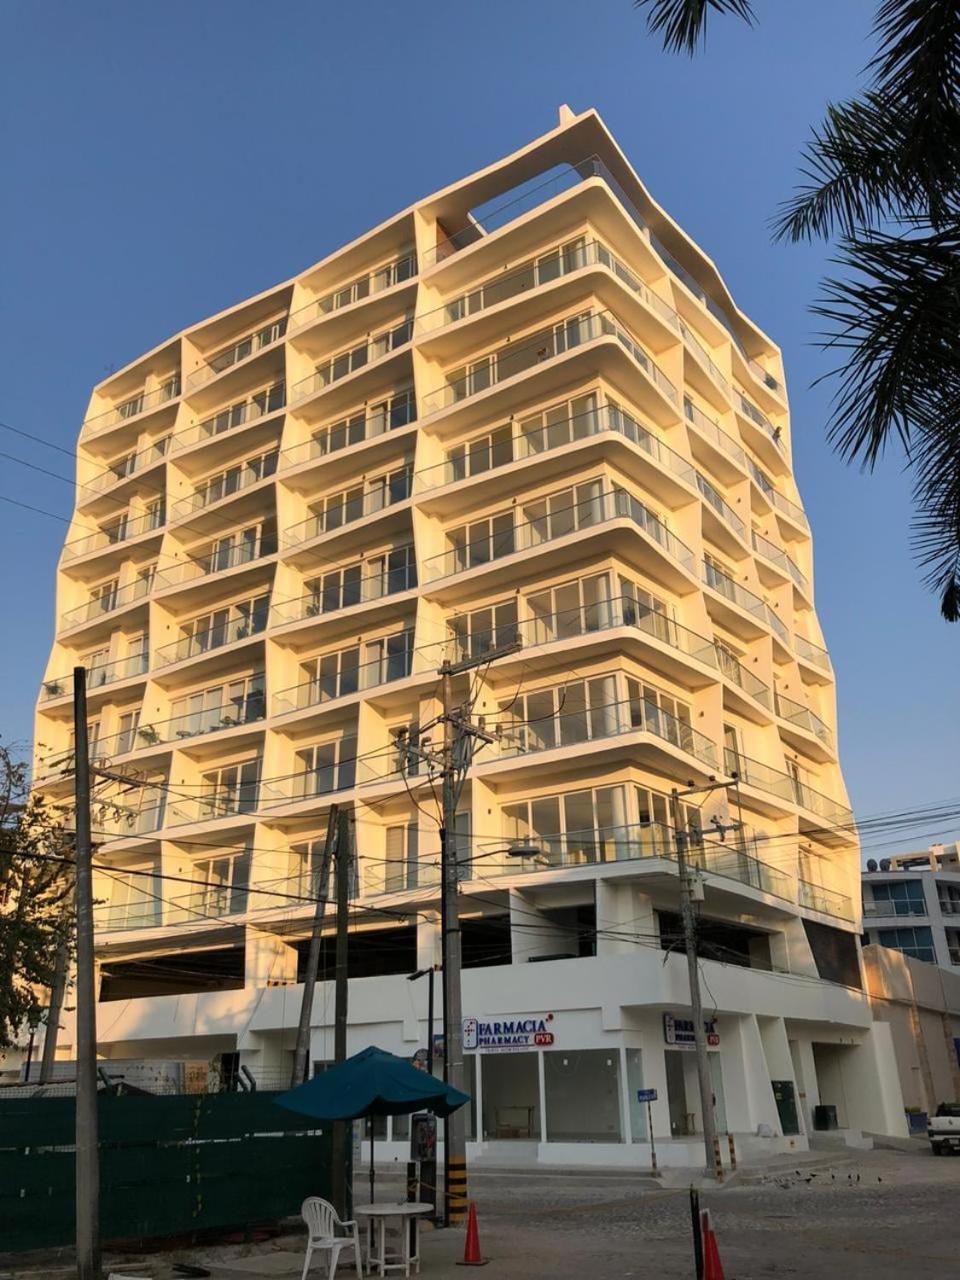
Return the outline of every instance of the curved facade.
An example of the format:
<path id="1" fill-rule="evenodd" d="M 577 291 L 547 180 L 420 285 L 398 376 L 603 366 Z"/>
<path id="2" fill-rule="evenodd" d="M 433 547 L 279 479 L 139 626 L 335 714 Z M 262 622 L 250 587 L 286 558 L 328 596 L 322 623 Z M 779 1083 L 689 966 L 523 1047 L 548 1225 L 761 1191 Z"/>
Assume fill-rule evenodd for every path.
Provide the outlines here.
<path id="1" fill-rule="evenodd" d="M 704 962 L 720 1008 L 717 1065 L 729 1129 L 782 1131 L 769 1081 L 791 1079 L 810 1109 L 841 1063 L 840 1043 L 855 1037 L 863 1064 L 880 1060 L 859 980 L 859 852 L 837 756 L 834 679 L 814 606 L 812 540 L 791 469 L 791 427 L 779 349 L 736 308 L 714 266 L 651 199 L 595 113 L 562 113 L 560 126 L 521 151 L 412 207 L 286 283 L 184 331 L 96 387 L 80 435 L 76 510 L 57 574 L 57 632 L 37 710 L 38 780 L 54 794 L 68 790 L 72 665 L 88 667 L 92 754 L 132 781 L 98 786 L 101 994 L 101 1051 L 111 1057 L 215 1057 L 284 1079 L 297 1016 L 297 978 L 330 802 L 354 806 L 352 1040 L 411 1052 L 424 1037 L 423 993 L 403 975 L 437 958 L 438 844 L 430 754 L 440 663 L 513 647 L 456 682 L 491 741 L 476 754 L 457 820 L 465 947 L 464 1012 L 479 1019 L 551 1012 L 559 1048 L 610 1055 L 602 1113 L 578 1130 L 557 1056 L 475 1054 L 478 1141 L 538 1143 L 542 1159 L 582 1141 L 640 1154 L 644 1138 L 629 1099 L 638 1074 L 662 1087 L 654 1118 L 681 1158 L 698 1123 L 688 1061 L 663 1028 L 684 1009 L 682 958 L 670 950 L 678 897 L 666 798 L 671 788 L 729 776 L 728 808 L 688 809 L 704 883 Z M 315 1010 L 314 1059 L 330 1057 L 330 1008 Z M 510 855 L 518 840 L 541 848 L 536 859 Z M 759 1096 L 742 1082 L 760 1072 Z"/>

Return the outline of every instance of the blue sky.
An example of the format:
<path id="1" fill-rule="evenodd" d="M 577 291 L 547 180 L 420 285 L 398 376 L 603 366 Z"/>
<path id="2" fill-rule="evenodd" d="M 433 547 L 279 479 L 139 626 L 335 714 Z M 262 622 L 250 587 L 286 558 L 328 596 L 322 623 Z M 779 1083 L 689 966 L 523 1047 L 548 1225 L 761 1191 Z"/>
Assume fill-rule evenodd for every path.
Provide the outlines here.
<path id="1" fill-rule="evenodd" d="M 812 344 L 815 323 L 805 311 L 826 264 L 827 250 L 770 245 L 766 220 L 795 182 L 799 148 L 827 101 L 850 94 L 868 57 L 872 4 L 859 0 L 758 3 L 762 21 L 753 32 L 732 20 L 715 22 L 707 51 L 693 60 L 663 54 L 629 1 L 495 0 L 464 6 L 368 0 L 346 5 L 208 0 L 201 4 L 7 0 L 2 13 L 4 64 L 0 84 L 0 151 L 6 196 L 0 205 L 0 420 L 72 448 L 91 384 L 174 331 L 300 270 L 367 226 L 554 126 L 559 103 L 599 109 L 650 190 L 715 259 L 739 302 L 783 347 L 791 395 L 797 476 L 815 534 L 817 602 L 838 675 L 842 758 L 855 809 L 862 816 L 960 795 L 960 629 L 940 622 L 935 600 L 922 589 L 908 550 L 909 484 L 895 455 L 870 479 L 839 463 L 824 441 L 829 389 L 811 386 L 829 362 Z M 34 697 L 52 635 L 54 569 L 65 526 L 0 502 L 7 610 L 0 636 L 0 731 L 7 740 L 30 739 Z M 0 458 L 0 493 L 68 516 L 71 487 Z M 0 430 L 0 449 L 69 476 L 71 460 Z"/>

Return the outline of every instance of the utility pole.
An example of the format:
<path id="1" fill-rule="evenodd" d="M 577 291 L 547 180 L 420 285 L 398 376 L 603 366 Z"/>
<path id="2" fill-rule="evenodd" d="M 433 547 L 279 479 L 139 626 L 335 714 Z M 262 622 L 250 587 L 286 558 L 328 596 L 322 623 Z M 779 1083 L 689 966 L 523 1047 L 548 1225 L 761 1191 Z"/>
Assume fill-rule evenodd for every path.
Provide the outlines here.
<path id="1" fill-rule="evenodd" d="M 336 937 L 335 974 L 334 1061 L 340 1063 L 346 1060 L 348 1006 L 348 942 L 350 875 L 353 849 L 352 810 L 348 807 L 338 809 L 335 844 Z M 352 1173 L 352 1143 L 347 1140 L 351 1134 L 350 1121 L 335 1121 L 332 1130 L 332 1189 L 334 1204 L 342 1219 L 351 1217 L 352 1181 L 345 1176 L 349 1164 Z"/>
<path id="2" fill-rule="evenodd" d="M 332 803 L 328 817 L 328 822 L 322 856 L 313 925 L 304 980 L 304 985 L 291 1079 L 291 1088 L 295 1088 L 307 1079 L 311 1019 L 322 944 L 322 933 L 327 899 L 329 875 L 332 857 L 337 844 L 339 807 Z"/>
<path id="3" fill-rule="evenodd" d="M 96 997 L 95 986 L 89 755 L 86 701 L 86 669 L 80 666 L 74 668 L 74 691 L 76 866 L 75 870 L 77 1051 L 76 1105 L 76 1247 L 78 1280 L 101 1280 L 101 1260 L 99 1218 L 99 1152 L 98 1147 Z"/>
<path id="4" fill-rule="evenodd" d="M 687 859 L 687 831 L 682 812 L 681 794 L 676 787 L 671 790 L 671 810 L 679 872 L 680 906 L 689 979 L 691 1012 L 693 1021 L 706 1165 L 708 1173 L 712 1166 L 718 1178 L 722 1177 L 722 1167 L 716 1129 L 712 1082 L 710 1074 L 706 1034 L 703 1017 L 696 940 L 696 921 L 693 904 L 695 871 L 691 872 Z"/>

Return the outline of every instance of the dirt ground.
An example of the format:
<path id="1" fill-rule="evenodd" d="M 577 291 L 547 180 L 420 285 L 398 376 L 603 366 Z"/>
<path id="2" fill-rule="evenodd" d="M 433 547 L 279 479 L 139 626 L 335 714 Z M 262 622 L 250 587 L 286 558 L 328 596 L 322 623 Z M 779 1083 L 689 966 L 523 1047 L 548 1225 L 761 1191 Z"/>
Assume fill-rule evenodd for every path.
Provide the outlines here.
<path id="1" fill-rule="evenodd" d="M 702 1191 L 702 1205 L 711 1208 L 726 1280 L 750 1280 L 768 1276 L 854 1280 L 906 1280 L 960 1276 L 960 1159 L 934 1159 L 923 1143 L 906 1152 L 822 1153 L 742 1173 L 733 1185 Z M 471 1175 L 471 1195 L 477 1204 L 482 1255 L 490 1260 L 484 1275 L 510 1280 L 538 1277 L 631 1277 L 667 1280 L 693 1277 L 688 1187 L 664 1186 L 621 1172 L 487 1170 Z M 293 1232 L 259 1245 L 183 1250 L 166 1258 L 106 1260 L 117 1275 L 171 1277 L 173 1259 L 206 1266 L 215 1280 L 300 1280 L 303 1263 L 303 1237 Z M 422 1275 L 440 1280 L 463 1279 L 463 1228 L 434 1231 L 428 1227 L 422 1234 Z M 403 1199 L 399 1169 L 378 1177 L 378 1199 Z M 72 1273 L 62 1270 L 60 1266 L 0 1273 L 49 1280 Z M 316 1256 L 310 1277 L 325 1280 L 327 1269 L 322 1258 Z M 368 1199 L 365 1182 L 357 1181 L 357 1202 Z M 339 1274 L 349 1278 L 353 1270 L 342 1263 Z"/>

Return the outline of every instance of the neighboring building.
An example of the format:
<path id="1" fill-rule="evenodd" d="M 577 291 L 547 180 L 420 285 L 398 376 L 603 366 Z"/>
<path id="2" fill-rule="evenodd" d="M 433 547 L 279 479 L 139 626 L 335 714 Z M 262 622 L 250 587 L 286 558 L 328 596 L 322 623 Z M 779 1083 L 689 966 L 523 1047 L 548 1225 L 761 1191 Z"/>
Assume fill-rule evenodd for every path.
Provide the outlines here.
<path id="1" fill-rule="evenodd" d="M 811 536 L 793 478 L 788 410 L 780 351 L 736 306 L 712 263 L 651 199 L 595 112 L 562 111 L 559 127 L 496 164 L 421 201 L 284 284 L 185 330 L 96 387 L 78 442 L 78 505 L 57 576 L 57 633 L 37 711 L 38 773 L 52 795 L 69 791 L 56 763 L 71 746 L 71 667 L 88 667 L 92 749 L 136 784 L 100 783 L 98 875 L 101 1051 L 107 1058 L 215 1059 L 228 1077 L 244 1066 L 264 1084 L 287 1084 L 324 831 L 331 801 L 354 806 L 357 855 L 351 912 L 350 1050 L 372 1043 L 409 1055 L 426 1042 L 426 984 L 406 975 L 439 959 L 437 817 L 430 757 L 440 663 L 515 642 L 517 650 L 455 681 L 493 740 L 477 752 L 457 821 L 473 1154 L 550 1162 L 647 1162 L 646 1117 L 635 1091 L 653 1085 L 658 1155 L 667 1164 L 703 1161 L 696 1074 L 686 1035 L 688 980 L 678 942 L 678 884 L 667 805 L 670 787 L 738 774 L 729 812 L 743 825 L 719 841 L 707 792 L 686 810 L 703 874 L 702 939 L 705 997 L 716 1017 L 712 1058 L 719 1126 L 764 1149 L 805 1146 L 815 1104 L 835 1104 L 841 1128 L 904 1131 L 890 1029 L 872 1021 L 860 974 L 859 851 L 836 751 L 834 678 L 813 604 Z M 315 1003 L 312 1058 L 332 1057 L 332 991 L 324 980 Z M 538 857 L 511 857 L 514 842 L 537 843 Z M 402 1141 L 406 1121 L 383 1128 Z"/>
<path id="2" fill-rule="evenodd" d="M 862 877 L 864 937 L 870 942 L 902 952 L 906 956 L 960 972 L 960 846 L 959 842 L 948 845 L 933 845 L 930 850 L 884 858 L 879 865 L 872 859 Z"/>
<path id="3" fill-rule="evenodd" d="M 863 951 L 865 979 L 875 1019 L 890 1023 L 899 1072 L 901 1089 L 905 1105 L 932 1114 L 941 1102 L 960 1101 L 960 973 L 952 973 L 881 946 L 869 945 Z"/>

